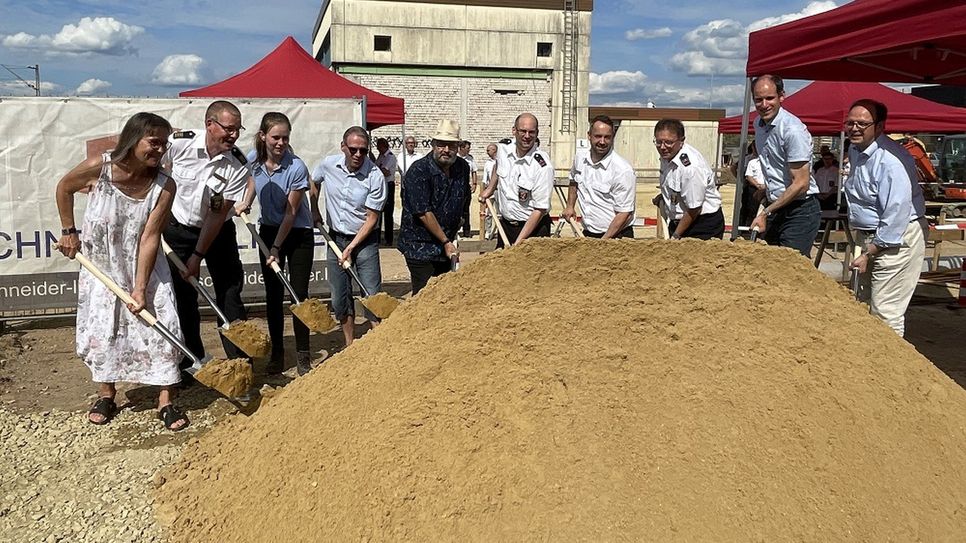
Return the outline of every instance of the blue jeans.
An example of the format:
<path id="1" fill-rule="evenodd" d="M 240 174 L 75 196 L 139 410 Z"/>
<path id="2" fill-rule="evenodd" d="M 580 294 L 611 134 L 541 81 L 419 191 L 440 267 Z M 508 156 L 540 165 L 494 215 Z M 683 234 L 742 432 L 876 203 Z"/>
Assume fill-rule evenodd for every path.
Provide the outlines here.
<path id="1" fill-rule="evenodd" d="M 803 200 L 797 200 L 792 202 L 775 212 L 767 222 L 764 238 L 769 245 L 776 245 L 795 249 L 808 259 L 819 229 L 821 218 L 821 211 L 819 202 L 814 196 L 810 196 Z"/>
<path id="2" fill-rule="evenodd" d="M 351 254 L 352 266 L 370 294 L 373 295 L 381 290 L 381 272 L 379 254 L 379 230 L 374 230 Z M 338 320 L 342 320 L 351 315 L 355 315 L 353 296 L 352 297 L 354 279 L 338 264 L 338 256 L 330 248 L 327 252 L 326 264 L 327 268 L 327 277 L 330 284 L 333 310 Z M 355 235 L 347 235 L 330 230 L 330 235 L 338 246 L 343 249 L 351 243 Z M 368 310 L 363 311 L 368 320 L 377 322 L 380 320 Z"/>

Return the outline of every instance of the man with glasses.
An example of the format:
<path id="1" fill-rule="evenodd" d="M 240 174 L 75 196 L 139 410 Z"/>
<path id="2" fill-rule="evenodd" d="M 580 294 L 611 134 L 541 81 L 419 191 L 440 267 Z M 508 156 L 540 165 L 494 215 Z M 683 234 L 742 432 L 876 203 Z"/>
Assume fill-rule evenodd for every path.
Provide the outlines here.
<path id="1" fill-rule="evenodd" d="M 852 104 L 845 125 L 845 131 L 851 143 L 849 153 L 851 171 L 843 186 L 848 204 L 849 222 L 858 246 L 863 252 L 850 265 L 859 275 L 858 298 L 869 303 L 871 313 L 884 321 L 901 337 L 904 333 L 904 315 L 919 280 L 925 249 L 925 237 L 928 226 L 925 221 L 925 203 L 918 179 L 914 159 L 905 148 L 884 134 L 887 109 L 884 104 L 868 99 L 861 99 Z"/>
<path id="2" fill-rule="evenodd" d="M 566 209 L 562 213 L 563 219 L 572 219 L 576 214 L 575 205 L 579 201 L 583 216 L 584 234 L 588 237 L 609 239 L 614 238 L 633 238 L 632 222 L 636 205 L 636 177 L 633 167 L 613 149 L 615 130 L 614 122 L 608 116 L 597 116 L 591 122 L 588 136 L 591 146 L 590 151 L 578 150 L 571 170 Z"/>
<path id="3" fill-rule="evenodd" d="M 554 171 L 549 155 L 535 144 L 539 133 L 538 119 L 530 113 L 522 113 L 515 120 L 512 132 L 515 141 L 507 144 L 500 144 L 496 155 L 497 165 L 494 169 L 489 183 L 479 196 L 481 206 L 496 192 L 501 216 L 499 220 L 511 244 L 516 245 L 531 237 L 549 237 L 551 228 L 549 213 L 554 180 Z M 496 244 L 498 248 L 504 247 L 501 236 Z"/>
<path id="4" fill-rule="evenodd" d="M 407 136 L 404 141 L 404 149 L 397 162 L 397 170 L 399 174 L 399 187 L 401 192 L 404 185 L 406 175 L 409 168 L 418 160 L 424 156 L 420 153 L 416 152 L 416 139 L 412 136 Z"/>
<path id="5" fill-rule="evenodd" d="M 251 176 L 245 155 L 234 145 L 243 130 L 241 113 L 233 103 L 219 100 L 210 104 L 205 113 L 205 130 L 186 130 L 172 133 L 164 162 L 177 186 L 170 221 L 163 234 L 164 239 L 185 264 L 187 271 L 182 273 L 170 263 L 180 322 L 186 345 L 200 359 L 206 355 L 200 332 L 200 317 L 197 300 L 197 293 L 186 279 L 199 276 L 201 261 L 205 261 L 215 291 L 217 303 L 230 321 L 247 319 L 247 313 L 240 297 L 244 282 L 233 220 L 235 202 L 242 203 Z M 222 343 L 228 358 L 245 358 L 245 354 L 222 336 Z M 191 361 L 186 358 L 182 361 L 182 369 L 190 366 Z"/>
<path id="6" fill-rule="evenodd" d="M 399 249 L 405 257 L 411 278 L 413 295 L 417 294 L 426 284 L 431 277 L 438 276 L 451 270 L 454 258 L 458 261 L 458 250 L 453 241 L 460 227 L 464 207 L 471 197 L 469 188 L 470 168 L 466 161 L 459 158 L 457 153 L 460 136 L 458 123 L 451 120 L 441 120 L 432 139 L 430 154 L 417 161 L 410 169 L 407 175 L 407 187 L 402 200 L 403 209 L 400 232 Z"/>
<path id="7" fill-rule="evenodd" d="M 344 133 L 341 146 L 342 153 L 325 157 L 312 172 L 311 178 L 324 189 L 327 224 L 330 235 L 342 252 L 327 251 L 327 276 L 330 284 L 333 310 L 341 326 L 347 347 L 353 343 L 355 319 L 352 278 L 342 267 L 347 261 L 354 265 L 358 276 L 369 293 L 373 295 L 381 290 L 381 279 L 378 220 L 385 203 L 387 192 L 385 177 L 380 169 L 369 157 L 370 135 L 361 126 L 352 126 Z M 365 314 L 370 326 L 374 327 L 381 321 L 366 308 Z M 317 214 L 318 201 L 312 207 Z"/>
<path id="8" fill-rule="evenodd" d="M 795 116 L 783 108 L 784 92 L 783 81 L 779 76 L 763 75 L 753 80 L 752 85 L 754 102 L 759 117 L 755 124 L 755 140 L 766 185 L 764 207 L 751 223 L 753 229 L 764 231 L 764 238 L 769 244 L 794 248 L 804 256 L 809 257 L 819 228 L 821 212 L 816 196 L 819 191 L 811 172 L 812 148 L 812 138 L 805 125 Z"/>
<path id="9" fill-rule="evenodd" d="M 695 148 L 685 142 L 685 127 L 679 119 L 662 119 L 654 127 L 654 143 L 660 156 L 660 194 L 654 198 L 653 203 L 662 207 L 662 212 L 669 221 L 668 230 L 671 239 L 694 238 L 705 240 L 713 238 L 722 239 L 724 231 L 724 217 L 721 207 L 721 196 L 715 184 L 714 173 L 701 153 Z"/>

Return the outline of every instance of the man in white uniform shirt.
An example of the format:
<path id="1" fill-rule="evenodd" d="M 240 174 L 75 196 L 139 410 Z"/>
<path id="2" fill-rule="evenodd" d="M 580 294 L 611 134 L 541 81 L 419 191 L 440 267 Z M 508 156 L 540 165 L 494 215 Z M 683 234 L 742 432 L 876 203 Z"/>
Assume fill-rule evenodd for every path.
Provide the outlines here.
<path id="1" fill-rule="evenodd" d="M 551 228 L 549 213 L 554 180 L 554 171 L 549 155 L 535 144 L 539 132 L 538 119 L 530 113 L 523 113 L 516 118 L 512 131 L 514 142 L 499 145 L 496 157 L 497 165 L 486 189 L 481 193 L 479 200 L 482 205 L 495 191 L 501 215 L 499 220 L 511 244 L 516 245 L 530 237 L 549 237 Z M 497 244 L 498 249 L 503 247 L 502 237 Z"/>
<path id="2" fill-rule="evenodd" d="M 397 171 L 399 174 L 399 185 L 400 191 L 403 190 L 406 173 L 413 163 L 424 156 L 422 153 L 416 152 L 416 139 L 412 136 L 407 136 L 404 141 L 404 148 L 397 161 Z"/>
<path id="3" fill-rule="evenodd" d="M 685 129 L 683 123 L 676 119 L 662 119 L 655 125 L 654 142 L 661 158 L 660 193 L 654 200 L 655 205 L 661 205 L 669 222 L 668 228 L 672 240 L 687 237 L 702 239 L 722 238 L 724 231 L 724 217 L 721 208 L 721 197 L 714 181 L 714 173 L 699 151 L 685 142 Z"/>
<path id="4" fill-rule="evenodd" d="M 394 227 L 393 218 L 395 199 L 395 173 L 398 168 L 396 156 L 392 152 L 389 147 L 388 141 L 384 138 L 377 138 L 376 145 L 378 156 L 374 162 L 383 174 L 386 184 L 386 200 L 384 208 L 380 217 L 384 226 L 384 235 L 385 243 L 391 246 L 393 242 Z"/>
<path id="5" fill-rule="evenodd" d="M 180 322 L 186 346 L 200 359 L 206 355 L 200 332 L 200 317 L 196 291 L 186 279 L 199 276 L 200 264 L 204 260 L 212 280 L 217 303 L 230 321 L 247 319 L 247 314 L 240 295 L 243 287 L 243 270 L 238 251 L 235 226 L 232 220 L 235 202 L 243 202 L 250 173 L 245 156 L 234 144 L 243 130 L 240 111 L 233 103 L 218 100 L 212 103 L 206 111 L 204 130 L 181 130 L 170 135 L 170 146 L 164 158 L 165 167 L 169 168 L 177 187 L 170 222 L 163 234 L 164 239 L 185 264 L 188 271 L 182 273 L 170 262 Z M 222 338 L 225 353 L 230 358 L 248 358 L 230 342 Z M 182 361 L 182 369 L 190 366 L 191 362 L 187 358 Z"/>
<path id="6" fill-rule="evenodd" d="M 592 120 L 588 135 L 591 145 L 590 150 L 578 150 L 571 170 L 566 209 L 562 213 L 563 219 L 572 219 L 576 215 L 575 204 L 579 201 L 583 216 L 584 236 L 596 238 L 633 238 L 633 222 L 636 200 L 636 176 L 632 166 L 612 149 L 615 130 L 613 121 L 608 116 L 598 116 Z"/>

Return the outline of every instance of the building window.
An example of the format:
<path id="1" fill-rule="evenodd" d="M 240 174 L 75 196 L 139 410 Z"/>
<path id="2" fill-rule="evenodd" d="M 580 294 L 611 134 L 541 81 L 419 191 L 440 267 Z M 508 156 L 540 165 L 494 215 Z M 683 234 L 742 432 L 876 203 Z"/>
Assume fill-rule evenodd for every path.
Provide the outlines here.
<path id="1" fill-rule="evenodd" d="M 374 35 L 374 51 L 391 51 L 391 36 Z"/>
<path id="2" fill-rule="evenodd" d="M 552 57 L 552 43 L 548 42 L 537 42 L 537 57 Z"/>
<path id="3" fill-rule="evenodd" d="M 518 89 L 494 89 L 495 93 L 503 96 L 510 95 L 523 95 L 522 91 Z"/>

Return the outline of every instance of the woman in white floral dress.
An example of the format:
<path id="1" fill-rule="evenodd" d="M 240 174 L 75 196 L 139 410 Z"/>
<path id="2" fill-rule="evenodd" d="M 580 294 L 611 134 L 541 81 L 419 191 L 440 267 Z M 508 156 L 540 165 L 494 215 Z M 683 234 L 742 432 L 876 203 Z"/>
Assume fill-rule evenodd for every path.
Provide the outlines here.
<path id="1" fill-rule="evenodd" d="M 150 113 L 139 113 L 129 119 L 122 131 L 115 151 L 83 161 L 58 182 L 56 198 L 63 229 L 59 250 L 72 259 L 79 250 L 131 295 L 135 302 L 126 306 L 105 286 L 84 268 L 79 273 L 76 336 L 77 353 L 91 370 L 93 381 L 99 384 L 98 398 L 87 415 L 92 424 L 107 424 L 117 412 L 115 383 L 121 381 L 160 386 L 159 416 L 169 430 L 181 430 L 189 424 L 188 418 L 173 405 L 173 386 L 181 381 L 178 366 L 182 354 L 156 331 L 135 316 L 143 307 L 155 314 L 159 321 L 177 336 L 181 336 L 169 268 L 160 253 L 160 234 L 168 219 L 175 192 L 175 183 L 160 169 L 161 159 L 167 147 L 171 126 L 164 118 Z M 82 229 L 76 230 L 74 218 L 74 195 L 78 192 L 90 192 Z"/>

